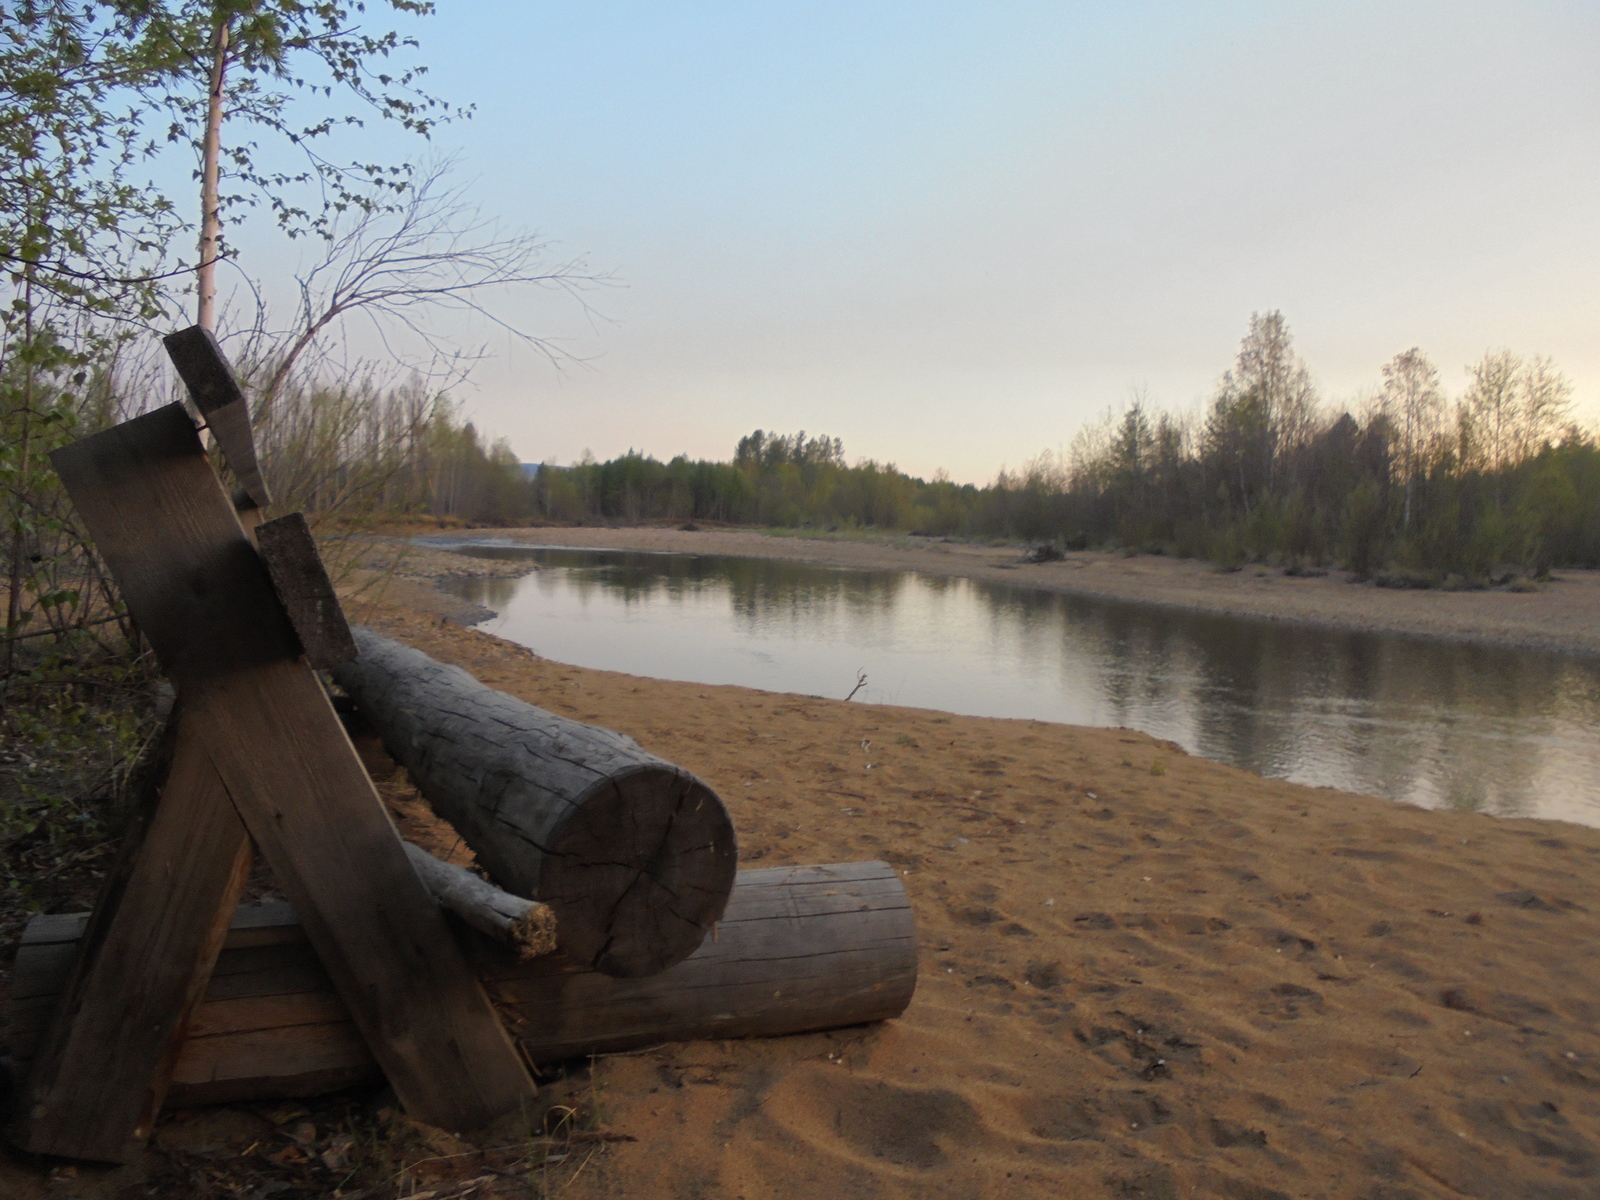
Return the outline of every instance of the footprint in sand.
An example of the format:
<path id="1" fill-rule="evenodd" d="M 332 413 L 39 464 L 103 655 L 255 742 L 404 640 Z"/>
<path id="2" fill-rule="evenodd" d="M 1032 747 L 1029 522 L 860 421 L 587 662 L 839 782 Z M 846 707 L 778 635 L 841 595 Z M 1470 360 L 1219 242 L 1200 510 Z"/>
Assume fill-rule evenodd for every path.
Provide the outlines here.
<path id="1" fill-rule="evenodd" d="M 975 1106 L 954 1091 L 935 1088 L 908 1088 L 881 1081 L 828 1073 L 819 1068 L 785 1079 L 762 1104 L 767 1115 L 819 1153 L 857 1165 L 879 1167 L 885 1164 L 926 1172 L 947 1165 L 950 1152 L 981 1137 L 982 1121 Z"/>

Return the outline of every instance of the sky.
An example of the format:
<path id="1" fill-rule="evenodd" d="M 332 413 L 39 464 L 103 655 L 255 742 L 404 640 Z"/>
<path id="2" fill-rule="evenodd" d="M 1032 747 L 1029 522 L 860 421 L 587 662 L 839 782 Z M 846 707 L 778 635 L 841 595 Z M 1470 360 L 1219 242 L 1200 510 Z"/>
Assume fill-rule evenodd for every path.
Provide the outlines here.
<path id="1" fill-rule="evenodd" d="M 1414 345 L 1434 359 L 1452 396 L 1465 387 L 1465 365 L 1493 347 L 1551 356 L 1573 381 L 1581 415 L 1600 417 L 1600 5 L 1585 3 L 990 3 L 538 4 L 440 0 L 436 15 L 410 23 L 433 91 L 476 111 L 433 137 L 474 204 L 508 231 L 538 231 L 557 260 L 580 258 L 608 280 L 581 298 L 547 290 L 496 298 L 498 315 L 557 344 L 568 358 L 559 368 L 487 324 L 454 331 L 491 352 L 457 394 L 482 430 L 507 437 L 523 461 L 571 462 L 583 453 L 725 458 L 753 428 L 840 436 L 847 454 L 976 483 L 1070 441 L 1077 429 L 1140 393 L 1158 407 L 1191 412 L 1211 395 L 1255 311 L 1282 310 L 1325 401 L 1353 405 L 1378 387 L 1383 362 Z M 291 259 L 261 231 L 236 230 L 242 265 L 273 295 Z M 369 125 L 361 153 L 415 158 L 416 144 Z"/>

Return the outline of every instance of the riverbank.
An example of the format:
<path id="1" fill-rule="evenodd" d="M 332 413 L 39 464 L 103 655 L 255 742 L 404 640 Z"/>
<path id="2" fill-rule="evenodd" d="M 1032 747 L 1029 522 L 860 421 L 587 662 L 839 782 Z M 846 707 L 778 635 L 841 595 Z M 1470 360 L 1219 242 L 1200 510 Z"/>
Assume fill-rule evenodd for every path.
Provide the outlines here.
<path id="1" fill-rule="evenodd" d="M 596 1137 L 535 1154 L 523 1130 L 499 1131 L 496 1156 L 436 1133 L 404 1130 L 382 1094 L 164 1115 L 153 1151 L 121 1170 L 61 1168 L 0 1154 L 0 1192 L 22 1198 L 200 1194 L 327 1195 L 338 1180 L 371 1198 L 529 1195 L 809 1199 L 816 1195 L 942 1200 L 1021 1197 L 1414 1200 L 1477 1197 L 1589 1198 L 1600 1179 L 1600 912 L 1591 899 L 1600 865 L 1600 829 L 1413 808 L 1274 780 L 1202 759 L 1138 732 L 983 718 L 645 678 L 563 665 L 441 618 L 452 601 L 429 582 L 453 574 L 523 570 L 425 549 L 385 563 L 381 545 L 347 582 L 349 614 L 536 705 L 621 731 L 706 779 L 730 806 L 748 868 L 880 857 L 900 869 L 917 913 L 921 981 L 905 1016 L 879 1026 L 769 1040 L 672 1044 L 579 1065 L 540 1096 Z M 460 855 L 454 834 L 407 794 L 402 780 L 379 785 L 407 836 Z M 574 545 L 611 531 L 571 530 Z"/>
<path id="2" fill-rule="evenodd" d="M 1600 657 L 1600 571 L 1562 571 L 1536 591 L 1404 591 L 1353 582 L 1347 572 L 1331 571 L 1323 577 L 1290 576 L 1281 570 L 1251 566 L 1229 573 L 1201 561 L 1089 552 L 1068 554 L 1061 562 L 1024 564 L 1017 549 L 905 537 L 864 540 L 774 535 L 750 530 L 699 530 L 641 527 L 558 527 L 461 531 L 461 537 L 493 537 L 532 544 L 787 559 L 837 567 L 916 571 L 1134 603 L 1347 630 L 1388 633 Z M 515 573 L 514 563 L 462 568 L 460 557 L 416 548 L 401 558 L 400 574 L 414 583 L 449 574 Z M 381 540 L 373 545 L 374 562 L 381 567 L 394 557 Z"/>
<path id="3" fill-rule="evenodd" d="M 1600 1173 L 1599 913 L 1589 899 L 1600 862 L 1600 830 L 1417 809 L 1275 781 L 1200 759 L 1139 733 L 978 718 L 633 677 L 540 660 L 520 647 L 401 608 L 369 606 L 356 615 L 499 688 L 560 713 L 621 730 L 712 783 L 734 814 L 744 867 L 882 857 L 900 868 L 918 914 L 921 981 L 905 1017 L 882 1026 L 763 1041 L 676 1045 L 597 1061 L 589 1083 L 608 1129 L 627 1136 L 550 1177 L 570 1197 L 871 1195 L 897 1197 L 1329 1197 L 1590 1196 Z"/>

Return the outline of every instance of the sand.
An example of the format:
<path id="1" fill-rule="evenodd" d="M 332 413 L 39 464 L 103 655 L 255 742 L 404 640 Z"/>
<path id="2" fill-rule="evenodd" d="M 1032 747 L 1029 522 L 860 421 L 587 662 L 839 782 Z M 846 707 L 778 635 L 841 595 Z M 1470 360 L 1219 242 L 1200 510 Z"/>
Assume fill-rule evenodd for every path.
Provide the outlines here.
<path id="1" fill-rule="evenodd" d="M 589 1086 L 607 1127 L 637 1140 L 594 1149 L 562 1196 L 865 1197 L 947 1197 L 1590 1197 L 1600 1192 L 1600 963 L 1592 886 L 1600 867 L 1600 830 L 1423 810 L 1270 780 L 1197 758 L 1137 732 L 974 718 L 631 677 L 546 662 L 511 644 L 404 610 L 368 611 L 373 623 L 503 689 L 564 714 L 619 729 L 705 778 L 730 804 L 746 866 L 883 858 L 900 868 L 918 914 L 922 980 L 907 1014 L 881 1026 L 763 1041 L 676 1045 L 598 1061 Z"/>
<path id="2" fill-rule="evenodd" d="M 1348 572 L 1332 571 L 1322 577 L 1292 577 L 1277 569 L 1255 566 L 1224 573 L 1208 563 L 1146 555 L 1130 557 L 1106 553 L 1071 553 L 1062 561 L 1043 564 L 1020 563 L 1020 548 L 1006 545 L 986 546 L 913 537 L 861 538 L 780 537 L 749 530 L 686 530 L 655 526 L 632 527 L 550 527 L 475 531 L 480 535 L 538 544 L 789 559 L 833 566 L 916 571 L 1187 610 L 1309 624 L 1345 630 L 1391 633 L 1600 656 L 1600 571 L 1562 571 L 1536 591 L 1401 591 L 1353 581 Z M 414 549 L 401 559 L 400 574 L 415 579 L 462 572 L 459 556 Z M 516 573 L 512 564 L 498 564 L 495 573 Z M 394 559 L 386 549 L 375 557 L 387 563 Z"/>
<path id="3" fill-rule="evenodd" d="M 707 780 L 728 802 L 748 867 L 883 858 L 901 870 L 918 916 L 921 982 L 905 1016 L 877 1026 L 767 1040 L 669 1045 L 604 1059 L 551 1091 L 627 1141 L 584 1143 L 539 1176 L 543 1194 L 577 1198 L 1047 1197 L 1412 1200 L 1425 1197 L 1592 1198 L 1600 1191 L 1600 901 L 1600 829 L 1420 809 L 1272 780 L 1201 759 L 1136 731 L 1083 729 L 654 680 L 563 665 L 441 619 L 449 604 L 425 586 L 428 563 L 413 557 L 383 603 L 353 605 L 353 615 L 536 705 L 622 731 Z M 1238 606 L 1295 595 L 1299 619 L 1367 619 L 1351 596 L 1375 596 L 1394 611 L 1374 628 L 1428 616 L 1434 635 L 1582 640 L 1571 621 L 1596 592 L 1588 576 L 1534 595 L 1402 595 L 1323 581 L 1214 575 L 1188 564 L 1081 556 L 1088 565 L 1009 569 L 1002 549 L 865 547 L 715 533 L 537 530 L 537 540 L 812 556 L 812 561 L 928 569 L 942 561 L 982 577 L 1128 588 L 1147 575 L 1159 597 Z M 163 1128 L 164 1144 L 233 1144 L 220 1116 Z M 487 1174 L 476 1195 L 528 1196 L 524 1180 Z M 239 1114 L 239 1150 L 270 1125 Z M 431 818 L 402 803 L 409 831 L 427 830 Z M 466 1156 L 460 1178 L 478 1177 L 480 1160 Z M 438 848 L 454 845 L 447 829 L 431 827 Z M 31 1195 L 76 1194 L 37 1182 Z"/>

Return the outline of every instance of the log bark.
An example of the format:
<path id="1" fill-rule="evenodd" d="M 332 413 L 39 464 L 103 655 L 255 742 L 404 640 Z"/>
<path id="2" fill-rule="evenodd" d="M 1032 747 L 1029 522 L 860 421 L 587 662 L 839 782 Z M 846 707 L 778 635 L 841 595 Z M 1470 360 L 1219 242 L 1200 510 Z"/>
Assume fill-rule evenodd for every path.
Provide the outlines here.
<path id="1" fill-rule="evenodd" d="M 609 977 L 557 954 L 519 963 L 503 946 L 463 930 L 470 956 L 498 1010 L 532 1062 L 547 1062 L 680 1040 L 782 1035 L 890 1019 L 904 1012 L 916 985 L 915 929 L 909 900 L 894 868 L 880 862 L 741 871 L 719 929 L 688 959 L 648 979 Z M 172 1107 L 312 1095 L 378 1078 L 377 1069 L 287 904 L 241 906 L 182 1048 L 167 1099 Z M 32 1056 L 68 971 L 87 914 L 35 917 L 22 936 L 13 974 L 12 1049 L 20 1067 Z"/>
<path id="2" fill-rule="evenodd" d="M 509 892 L 548 904 L 555 914 L 562 950 L 568 957 L 609 975 L 631 979 L 659 972 L 689 956 L 722 914 L 736 870 L 737 850 L 732 822 L 716 793 L 692 774 L 652 755 L 622 734 L 560 717 L 478 683 L 470 674 L 358 626 L 352 630 L 361 656 L 334 669 L 333 678 L 354 700 L 438 814 L 454 825 L 492 879 Z"/>
<path id="3" fill-rule="evenodd" d="M 438 902 L 461 918 L 467 925 L 509 946 L 521 961 L 556 952 L 557 944 L 555 918 L 548 906 L 506 893 L 465 868 L 444 862 L 412 843 L 406 842 L 405 850 L 420 878 Z"/>

